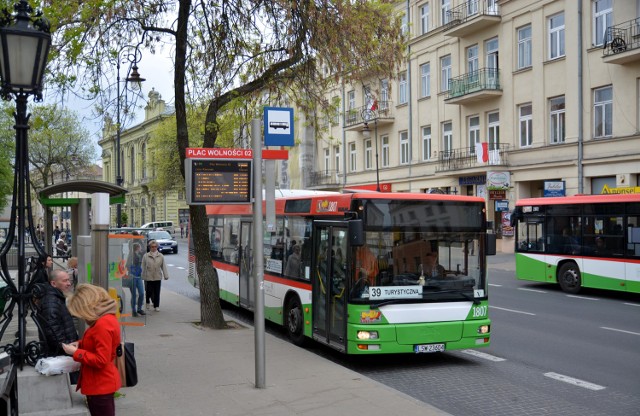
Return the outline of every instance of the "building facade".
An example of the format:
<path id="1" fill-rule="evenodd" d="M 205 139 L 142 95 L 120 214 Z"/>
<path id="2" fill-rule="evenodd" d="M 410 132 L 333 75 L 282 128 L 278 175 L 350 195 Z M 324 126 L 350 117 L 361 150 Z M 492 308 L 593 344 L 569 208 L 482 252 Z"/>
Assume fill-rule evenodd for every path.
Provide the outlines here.
<path id="1" fill-rule="evenodd" d="M 505 252 L 513 250 L 512 229 L 508 224 L 509 213 L 518 198 L 558 195 L 640 192 L 640 1 L 592 0 L 410 0 L 397 6 L 404 12 L 408 42 L 407 60 L 394 79 L 377 79 L 358 85 L 337 86 L 329 98 L 342 100 L 342 111 L 329 121 L 329 128 L 317 145 L 310 189 L 337 189 L 348 186 L 403 192 L 436 192 L 483 196 L 487 200 L 488 216 Z"/>
<path id="2" fill-rule="evenodd" d="M 123 180 L 123 185 L 128 191 L 125 197 L 126 202 L 122 206 L 122 212 L 126 213 L 126 226 L 133 227 L 138 227 L 148 222 L 164 220 L 173 221 L 175 227 L 188 221 L 188 207 L 185 196 L 184 188 L 165 192 L 153 192 L 148 188 L 155 175 L 155 170 L 150 162 L 149 140 L 153 131 L 158 128 L 163 120 L 168 117 L 174 117 L 174 109 L 166 104 L 158 92 L 152 89 L 148 95 L 148 102 L 145 108 L 145 119 L 137 125 L 122 131 L 120 135 L 121 176 Z M 103 172 L 103 181 L 116 183 L 117 165 L 115 154 L 116 145 L 116 125 L 107 119 L 102 138 L 98 143 L 102 150 Z M 116 224 L 116 206 L 111 206 L 111 224 Z"/>

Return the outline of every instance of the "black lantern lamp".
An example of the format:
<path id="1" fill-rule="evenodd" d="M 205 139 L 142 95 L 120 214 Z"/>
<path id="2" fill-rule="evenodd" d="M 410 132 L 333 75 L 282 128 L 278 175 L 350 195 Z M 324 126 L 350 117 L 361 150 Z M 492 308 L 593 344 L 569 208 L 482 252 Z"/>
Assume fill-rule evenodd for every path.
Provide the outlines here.
<path id="1" fill-rule="evenodd" d="M 2 295 L 9 305 L 5 309 L 0 321 L 0 336 L 3 335 L 13 317 L 13 310 L 18 304 L 18 329 L 15 342 L 1 347 L 11 358 L 13 367 L 10 375 L 14 376 L 16 366 L 21 369 L 25 362 L 32 366 L 43 353 L 43 344 L 35 340 L 25 346 L 26 318 L 30 309 L 34 315 L 35 307 L 33 300 L 38 291 L 31 282 L 25 254 L 26 233 L 30 236 L 37 254 L 44 255 L 44 249 L 38 242 L 33 224 L 30 199 L 28 145 L 28 132 L 27 97 L 32 94 L 37 102 L 42 100 L 43 77 L 51 41 L 49 22 L 38 13 L 32 17 L 33 10 L 25 0 L 20 0 L 14 7 L 16 12 L 14 16 L 6 10 L 0 13 L 0 94 L 4 100 L 16 99 L 15 124 L 16 135 L 15 174 L 10 223 L 7 238 L 0 248 L 0 274 L 7 286 Z M 10 276 L 7 264 L 7 253 L 17 238 L 17 284 Z M 17 402 L 11 394 L 12 407 L 17 407 Z M 14 378 L 13 388 L 18 389 Z"/>

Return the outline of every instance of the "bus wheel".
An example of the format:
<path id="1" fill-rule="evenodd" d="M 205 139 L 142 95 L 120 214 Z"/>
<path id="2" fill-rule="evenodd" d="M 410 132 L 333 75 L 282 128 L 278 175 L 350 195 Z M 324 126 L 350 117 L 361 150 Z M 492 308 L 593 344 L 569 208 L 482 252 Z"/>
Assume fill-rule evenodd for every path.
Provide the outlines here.
<path id="1" fill-rule="evenodd" d="M 297 296 L 292 296 L 287 303 L 285 315 L 285 326 L 288 336 L 293 343 L 300 346 L 303 345 L 305 339 L 304 332 L 304 320 L 301 303 Z"/>
<path id="2" fill-rule="evenodd" d="M 560 286 L 562 290 L 568 293 L 576 294 L 580 291 L 581 287 L 581 276 L 580 271 L 578 267 L 574 262 L 568 262 L 562 265 L 558 273 L 557 279 Z"/>

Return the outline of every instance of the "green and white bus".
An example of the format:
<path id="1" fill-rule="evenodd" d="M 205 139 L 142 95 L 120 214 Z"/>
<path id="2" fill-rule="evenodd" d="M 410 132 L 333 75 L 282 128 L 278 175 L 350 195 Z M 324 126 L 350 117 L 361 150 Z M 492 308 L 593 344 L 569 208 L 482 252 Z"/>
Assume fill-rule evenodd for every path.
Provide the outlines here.
<path id="1" fill-rule="evenodd" d="M 522 199 L 517 202 L 511 220 L 516 228 L 516 275 L 517 279 L 559 284 L 565 292 L 577 294 L 582 287 L 614 290 L 640 293 L 640 194 L 617 194 L 613 195 L 580 195 L 576 196 Z"/>
<path id="2" fill-rule="evenodd" d="M 282 195 L 276 198 L 276 228 L 263 235 L 265 318 L 283 326 L 294 343 L 300 344 L 309 338 L 348 354 L 428 353 L 490 346 L 490 322 L 488 312 L 487 273 L 486 254 L 495 254 L 495 241 L 487 237 L 485 201 L 477 197 L 429 194 L 366 192 L 343 193 L 299 191 L 279 191 Z M 255 306 L 252 242 L 252 214 L 249 205 L 211 205 L 206 207 L 209 220 L 212 262 L 218 273 L 221 299 L 250 310 Z M 197 285 L 193 251 L 190 246 L 190 280 Z"/>

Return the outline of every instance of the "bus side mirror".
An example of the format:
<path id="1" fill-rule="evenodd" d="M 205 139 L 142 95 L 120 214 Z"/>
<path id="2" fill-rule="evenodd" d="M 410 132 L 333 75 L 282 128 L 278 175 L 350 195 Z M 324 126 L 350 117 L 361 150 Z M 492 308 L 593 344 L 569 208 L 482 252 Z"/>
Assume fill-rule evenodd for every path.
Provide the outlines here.
<path id="1" fill-rule="evenodd" d="M 486 235 L 485 233 L 486 239 L 486 243 L 485 254 L 488 255 L 496 255 L 496 236 L 498 235 L 491 233 L 487 233 Z"/>
<path id="2" fill-rule="evenodd" d="M 364 237 L 363 220 L 361 219 L 348 220 L 348 231 L 349 239 L 351 246 L 357 247 L 365 245 Z"/>

